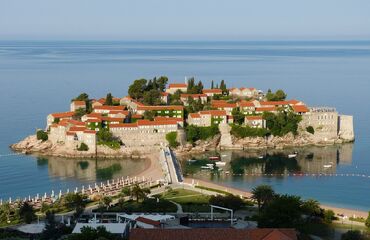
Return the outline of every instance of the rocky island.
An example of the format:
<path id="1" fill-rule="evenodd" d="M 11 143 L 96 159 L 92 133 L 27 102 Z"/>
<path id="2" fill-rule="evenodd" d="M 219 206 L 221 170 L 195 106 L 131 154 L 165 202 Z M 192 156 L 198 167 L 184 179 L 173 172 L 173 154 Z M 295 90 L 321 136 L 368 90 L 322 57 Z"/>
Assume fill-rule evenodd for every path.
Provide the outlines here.
<path id="1" fill-rule="evenodd" d="M 210 89 L 205 89 L 201 81 L 197 82 L 192 78 L 182 83 L 168 83 L 168 78 L 164 76 L 148 80 L 144 79 L 135 80 L 129 87 L 128 96 L 120 98 L 113 97 L 109 92 L 105 98 L 91 99 L 85 92 L 71 100 L 69 111 L 48 114 L 45 129 L 37 131 L 36 135 L 27 137 L 18 143 L 11 145 L 12 150 L 28 153 L 68 157 L 120 157 L 125 156 L 138 157 L 154 150 L 168 145 L 179 154 L 217 149 L 283 148 L 297 146 L 337 144 L 354 141 L 353 116 L 341 115 L 333 108 L 327 107 L 310 107 L 300 100 L 287 100 L 287 96 L 283 90 L 271 91 L 264 92 L 255 88 L 227 88 L 224 80 L 215 86 L 213 80 Z"/>

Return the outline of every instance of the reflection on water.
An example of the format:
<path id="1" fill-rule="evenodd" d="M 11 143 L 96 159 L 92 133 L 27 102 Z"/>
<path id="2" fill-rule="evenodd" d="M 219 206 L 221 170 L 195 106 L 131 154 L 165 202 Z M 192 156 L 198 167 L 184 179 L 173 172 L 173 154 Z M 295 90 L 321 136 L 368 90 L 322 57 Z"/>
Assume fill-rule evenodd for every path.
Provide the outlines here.
<path id="1" fill-rule="evenodd" d="M 67 178 L 72 178 L 83 181 L 100 181 L 107 180 L 124 176 L 131 176 L 135 174 L 139 173 L 147 168 L 149 163 L 148 159 L 70 159 L 55 157 L 37 157 L 37 166 L 42 167 L 47 166 L 49 176 L 56 178 L 66 179 Z"/>
<path id="2" fill-rule="evenodd" d="M 338 164 L 351 164 L 352 160 L 353 144 L 345 144 L 341 145 L 320 147 L 313 147 L 293 148 L 282 150 L 273 149 L 269 150 L 227 151 L 223 151 L 218 153 L 214 152 L 195 156 L 188 156 L 183 159 L 183 166 L 185 174 L 193 176 L 203 172 L 215 173 L 216 172 L 229 172 L 233 174 L 275 174 L 298 173 L 310 174 L 327 173 L 335 173 Z M 209 156 L 219 156 L 221 161 L 227 164 L 223 166 L 216 167 L 212 170 L 202 170 L 202 167 L 214 162 L 208 159 Z M 195 162 L 189 162 L 188 159 L 199 159 Z M 289 156 L 295 153 L 297 156 Z"/>

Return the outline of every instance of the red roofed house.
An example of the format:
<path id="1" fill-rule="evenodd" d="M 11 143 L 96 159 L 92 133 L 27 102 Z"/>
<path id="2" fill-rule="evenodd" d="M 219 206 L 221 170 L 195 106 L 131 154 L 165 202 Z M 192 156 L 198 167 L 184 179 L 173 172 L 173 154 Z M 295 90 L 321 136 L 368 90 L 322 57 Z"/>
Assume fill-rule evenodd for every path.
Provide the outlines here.
<path id="1" fill-rule="evenodd" d="M 221 123 L 228 123 L 228 119 L 229 119 L 225 110 L 210 110 L 206 111 L 201 111 L 197 113 L 190 113 L 188 117 L 187 121 L 189 125 L 193 125 L 201 127 L 206 127 L 210 126 L 214 124 L 217 125 Z"/>
<path id="2" fill-rule="evenodd" d="M 131 231 L 129 236 L 129 240 L 297 240 L 297 232 L 293 229 L 245 229 L 223 228 L 203 228 L 181 229 L 163 229 L 159 228 L 149 229 L 136 228 Z"/>
<path id="3" fill-rule="evenodd" d="M 170 94 L 174 94 L 175 92 L 179 90 L 184 93 L 188 92 L 187 91 L 187 84 L 185 83 L 171 83 L 173 84 L 169 84 L 168 89 L 167 87 L 166 92 Z"/>
<path id="4" fill-rule="evenodd" d="M 228 115 L 232 115 L 232 110 L 236 108 L 237 106 L 237 104 L 235 103 L 230 103 L 224 100 L 214 100 L 211 102 L 211 106 L 219 110 L 225 110 L 227 114 Z"/>
<path id="5" fill-rule="evenodd" d="M 125 106 L 110 106 L 105 105 L 101 106 L 98 106 L 93 108 L 93 112 L 98 113 L 104 114 L 108 114 L 111 111 L 123 111 L 125 108 Z"/>
<path id="6" fill-rule="evenodd" d="M 99 106 L 103 106 L 105 103 L 105 98 L 101 98 L 98 100 L 93 100 L 92 103 L 92 108 L 98 107 Z"/>
<path id="7" fill-rule="evenodd" d="M 245 124 L 248 126 L 255 128 L 266 128 L 266 121 L 261 115 L 259 116 L 245 116 Z"/>
<path id="8" fill-rule="evenodd" d="M 188 102 L 189 98 L 195 101 L 199 101 L 200 100 L 202 104 L 206 103 L 207 101 L 207 95 L 205 94 L 181 94 L 180 97 L 180 99 L 184 104 L 186 107 L 188 104 Z"/>
<path id="9" fill-rule="evenodd" d="M 216 89 L 204 89 L 201 91 L 209 97 L 213 97 L 215 95 L 222 95 L 222 90 L 220 89 L 214 88 Z"/>
<path id="10" fill-rule="evenodd" d="M 258 91 L 254 88 L 247 88 L 243 87 L 241 88 L 233 88 L 229 89 L 229 94 L 233 96 L 241 97 L 245 97 L 250 98 L 254 97 L 258 95 Z"/>
<path id="11" fill-rule="evenodd" d="M 56 123 L 60 121 L 60 120 L 67 119 L 72 119 L 73 115 L 74 117 L 74 112 L 62 112 L 58 113 L 53 113 L 48 115 L 47 118 L 47 128 L 49 128 L 49 127 L 52 123 Z"/>
<path id="12" fill-rule="evenodd" d="M 86 105 L 85 101 L 77 101 L 75 100 L 71 102 L 70 106 L 70 110 L 71 112 L 75 112 L 78 109 L 86 109 Z"/>
<path id="13" fill-rule="evenodd" d="M 244 100 L 240 102 L 239 101 L 239 105 L 240 111 L 244 113 L 245 114 L 253 114 L 255 111 L 256 107 L 259 107 L 259 102 L 255 100 L 253 101 L 246 101 Z"/>

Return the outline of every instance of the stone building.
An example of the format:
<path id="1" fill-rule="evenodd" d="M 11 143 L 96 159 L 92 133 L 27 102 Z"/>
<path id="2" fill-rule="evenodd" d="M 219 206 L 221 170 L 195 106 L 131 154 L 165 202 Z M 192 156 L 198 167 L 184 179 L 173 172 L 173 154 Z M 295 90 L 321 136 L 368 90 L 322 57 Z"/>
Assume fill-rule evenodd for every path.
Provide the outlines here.
<path id="1" fill-rule="evenodd" d="M 177 120 L 171 119 L 166 120 L 159 120 L 155 121 L 143 120 L 138 120 L 134 123 L 130 123 L 114 124 L 110 125 L 110 130 L 114 136 L 120 139 L 125 146 L 133 147 L 146 146 L 162 146 L 167 145 L 166 134 L 170 132 L 176 132 L 179 126 Z"/>
<path id="2" fill-rule="evenodd" d="M 255 128 L 266 128 L 266 120 L 264 120 L 262 116 L 245 116 L 245 124 L 248 126 Z"/>
<path id="3" fill-rule="evenodd" d="M 180 97 L 181 102 L 186 106 L 188 105 L 189 99 L 191 99 L 195 101 L 201 101 L 202 105 L 203 104 L 207 102 L 207 95 L 205 94 L 181 94 Z"/>
<path id="4" fill-rule="evenodd" d="M 58 113 L 53 113 L 48 115 L 47 118 L 47 124 L 46 129 L 48 129 L 53 123 L 57 123 L 62 120 L 68 120 L 73 118 L 74 114 L 74 112 L 62 112 Z"/>
<path id="5" fill-rule="evenodd" d="M 71 102 L 70 107 L 70 111 L 73 112 L 74 112 L 79 109 L 86 109 L 86 105 L 85 101 L 79 101 L 75 100 Z"/>
<path id="6" fill-rule="evenodd" d="M 255 97 L 259 94 L 258 93 L 257 89 L 253 88 L 247 88 L 244 87 L 240 88 L 233 88 L 229 89 L 229 94 L 233 96 L 245 98 L 245 97 L 250 98 Z"/>
<path id="7" fill-rule="evenodd" d="M 173 94 L 179 90 L 184 93 L 188 92 L 187 91 L 187 84 L 185 83 L 171 83 L 173 84 L 169 84 L 168 88 L 166 90 L 167 93 L 172 94 Z"/>
<path id="8" fill-rule="evenodd" d="M 231 123 L 232 119 L 228 116 L 225 110 L 209 110 L 207 111 L 201 111 L 197 113 L 190 113 L 188 117 L 187 121 L 189 125 L 193 125 L 201 127 L 208 127 L 212 125 L 217 125 L 221 123 Z"/>
<path id="9" fill-rule="evenodd" d="M 223 93 L 221 89 L 215 88 L 213 89 L 204 89 L 203 88 L 202 93 L 207 95 L 209 97 L 213 97 L 215 95 L 222 95 Z"/>

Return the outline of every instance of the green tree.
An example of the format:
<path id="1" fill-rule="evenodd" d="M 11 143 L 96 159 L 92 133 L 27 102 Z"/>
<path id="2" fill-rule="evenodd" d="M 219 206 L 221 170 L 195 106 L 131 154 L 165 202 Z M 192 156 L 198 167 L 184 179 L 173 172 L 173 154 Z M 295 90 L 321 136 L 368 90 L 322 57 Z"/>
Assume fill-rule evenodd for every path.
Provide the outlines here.
<path id="1" fill-rule="evenodd" d="M 324 221 L 327 223 L 332 223 L 332 222 L 335 218 L 335 214 L 333 210 L 329 209 L 330 210 L 325 210 L 324 213 Z"/>
<path id="2" fill-rule="evenodd" d="M 77 109 L 76 109 L 74 113 L 74 117 L 79 119 L 84 115 L 86 114 L 86 110 L 83 108 L 79 108 Z"/>
<path id="3" fill-rule="evenodd" d="M 152 121 L 156 115 L 157 114 L 153 111 L 145 111 L 143 117 L 144 115 L 144 119 L 147 119 Z"/>
<path id="4" fill-rule="evenodd" d="M 113 104 L 113 98 L 111 93 L 108 93 L 105 100 L 105 104 L 104 105 L 112 106 Z"/>
<path id="5" fill-rule="evenodd" d="M 277 196 L 262 210 L 260 215 L 258 219 L 258 228 L 295 228 L 301 224 L 301 216 L 302 214 L 300 197 L 296 196 L 288 195 L 280 195 L 282 196 Z"/>
<path id="6" fill-rule="evenodd" d="M 112 202 L 112 198 L 108 196 L 104 196 L 102 199 L 102 202 L 104 206 L 105 206 L 107 210 L 109 209 L 110 205 Z"/>
<path id="7" fill-rule="evenodd" d="M 158 86 L 158 90 L 162 91 L 160 92 L 164 92 L 164 91 L 168 82 L 168 77 L 164 76 L 159 77 L 156 81 L 156 82 Z"/>
<path id="8" fill-rule="evenodd" d="M 252 189 L 252 199 L 256 200 L 257 202 L 258 207 L 259 211 L 275 198 L 275 193 L 271 186 L 267 185 L 260 185 Z"/>
<path id="9" fill-rule="evenodd" d="M 269 112 L 264 112 L 263 117 L 266 121 L 266 125 L 267 127 L 271 132 L 274 136 L 283 136 L 289 133 L 290 132 L 294 134 L 295 136 L 298 132 L 298 125 L 301 120 L 302 120 L 302 116 L 296 114 L 292 112 L 289 112 L 281 111 L 276 114 Z"/>
<path id="10" fill-rule="evenodd" d="M 241 209 L 245 204 L 245 202 L 240 197 L 230 194 L 228 194 L 224 196 L 221 195 L 211 196 L 209 200 L 209 204 L 223 207 L 232 209 L 235 211 Z"/>
<path id="11" fill-rule="evenodd" d="M 280 101 L 285 100 L 287 96 L 284 91 L 280 89 L 278 90 L 274 93 L 269 89 L 266 95 L 266 99 L 269 101 Z"/>
<path id="12" fill-rule="evenodd" d="M 144 92 L 143 97 L 143 103 L 147 105 L 157 105 L 161 104 L 160 91 L 156 89 L 151 89 L 151 90 Z"/>
<path id="13" fill-rule="evenodd" d="M 140 199 L 145 199 L 148 194 L 150 194 L 150 189 L 148 188 L 141 188 L 139 184 L 135 184 L 132 188 L 131 190 L 133 195 L 133 197 L 134 195 L 136 200 L 138 203 Z"/>
<path id="14" fill-rule="evenodd" d="M 86 203 L 87 196 L 79 193 L 68 193 L 68 194 L 64 196 L 64 206 L 75 211 L 75 215 L 78 216 L 82 213 L 85 207 Z"/>
<path id="15" fill-rule="evenodd" d="M 88 151 L 89 150 L 88 146 L 84 143 L 82 142 L 78 148 L 76 149 L 79 151 Z"/>
<path id="16" fill-rule="evenodd" d="M 71 100 L 74 101 L 88 101 L 89 99 L 89 95 L 86 93 L 81 93 L 80 95 L 73 99 Z"/>
<path id="17" fill-rule="evenodd" d="M 20 218 L 22 218 L 25 223 L 30 224 L 35 217 L 35 213 L 33 208 L 28 202 L 24 202 L 21 206 L 19 210 L 19 214 Z"/>
<path id="18" fill-rule="evenodd" d="M 221 80 L 220 87 L 219 88 L 223 91 L 221 92 L 226 93 L 227 92 L 227 88 L 226 84 L 224 80 Z"/>
<path id="19" fill-rule="evenodd" d="M 241 112 L 239 108 L 235 108 L 232 110 L 232 114 L 234 121 L 234 123 L 236 123 L 240 125 L 244 123 L 245 119 L 245 115 Z"/>
<path id="20" fill-rule="evenodd" d="M 368 216 L 365 222 L 365 226 L 369 228 L 370 228 L 370 212 L 369 210 Z"/>
<path id="21" fill-rule="evenodd" d="M 179 144 L 176 139 L 177 139 L 177 132 L 170 132 L 166 134 L 166 139 L 168 142 L 170 147 L 175 148 L 178 146 L 179 146 Z"/>
<path id="22" fill-rule="evenodd" d="M 214 89 L 214 81 L 212 79 L 211 84 L 211 89 Z"/>
<path id="23" fill-rule="evenodd" d="M 41 130 L 38 130 L 36 133 L 37 140 L 41 140 L 44 141 L 48 140 L 48 135 L 45 131 Z"/>
<path id="24" fill-rule="evenodd" d="M 132 191 L 131 187 L 124 187 L 121 191 L 121 195 L 123 196 L 130 197 L 131 199 L 132 195 Z"/>
<path id="25" fill-rule="evenodd" d="M 306 129 L 306 131 L 312 134 L 316 133 L 315 132 L 314 128 L 312 126 L 308 126 Z"/>
<path id="26" fill-rule="evenodd" d="M 302 204 L 301 209 L 302 207 L 303 213 L 304 213 L 311 217 L 316 216 L 318 216 L 321 212 L 321 210 L 320 205 L 318 201 L 313 199 L 309 199 L 302 202 Z"/>
<path id="27" fill-rule="evenodd" d="M 145 79 L 137 79 L 139 80 L 135 80 L 134 83 L 129 86 L 128 92 L 130 96 L 131 97 L 137 100 L 142 99 L 144 94 L 144 92 L 146 88 L 147 80 Z"/>
<path id="28" fill-rule="evenodd" d="M 11 220 L 11 216 L 12 208 L 10 204 L 8 203 L 4 203 L 4 204 L 0 206 L 0 222 L 10 222 Z"/>
<path id="29" fill-rule="evenodd" d="M 111 132 L 107 129 L 105 128 L 103 128 L 97 132 L 97 137 L 98 141 L 104 142 L 108 142 L 113 140 L 113 136 Z"/>

